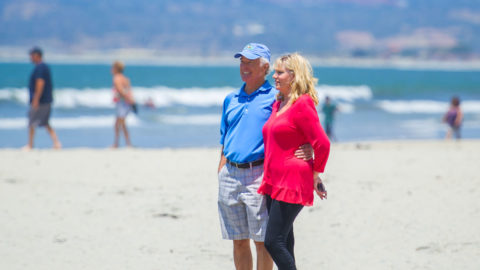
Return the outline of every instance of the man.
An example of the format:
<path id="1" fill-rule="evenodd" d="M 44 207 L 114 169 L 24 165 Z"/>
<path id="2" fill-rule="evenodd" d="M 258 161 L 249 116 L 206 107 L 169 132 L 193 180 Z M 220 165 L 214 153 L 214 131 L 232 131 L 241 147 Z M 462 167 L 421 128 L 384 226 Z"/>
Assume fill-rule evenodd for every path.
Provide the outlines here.
<path id="1" fill-rule="evenodd" d="M 270 116 L 277 91 L 265 78 L 269 72 L 270 51 L 264 44 L 250 43 L 240 52 L 236 54 L 234 58 L 240 58 L 240 74 L 244 85 L 238 90 L 228 95 L 224 100 L 221 124 L 221 138 L 222 150 L 218 169 L 219 177 L 219 192 L 218 205 L 223 239 L 233 240 L 234 263 L 237 270 L 251 270 L 253 266 L 252 256 L 250 248 L 250 238 L 255 242 L 257 257 L 257 270 L 273 269 L 273 261 L 263 244 L 268 216 L 265 198 L 256 192 L 263 178 L 263 167 L 264 149 L 262 131 L 263 126 Z M 310 159 L 312 151 L 311 146 L 304 150 L 297 150 L 296 157 Z"/>
<path id="2" fill-rule="evenodd" d="M 324 105 L 322 107 L 322 111 L 324 115 L 324 125 L 326 133 L 330 140 L 334 140 L 335 138 L 333 131 L 333 125 L 335 113 L 339 110 L 338 109 L 336 105 L 332 103 L 330 97 L 326 96 L 325 99 Z"/>
<path id="3" fill-rule="evenodd" d="M 30 100 L 29 98 L 30 109 L 28 114 L 29 120 L 29 138 L 28 143 L 24 148 L 25 150 L 29 150 L 33 148 L 33 144 L 35 132 L 37 126 L 46 128 L 53 142 L 53 146 L 56 150 L 61 148 L 61 144 L 55 132 L 49 123 L 49 121 L 51 110 L 51 105 L 53 101 L 53 92 L 52 81 L 49 67 L 42 61 L 43 54 L 41 48 L 35 47 L 30 50 L 30 55 L 31 61 L 36 65 L 30 77 L 29 88 Z"/>

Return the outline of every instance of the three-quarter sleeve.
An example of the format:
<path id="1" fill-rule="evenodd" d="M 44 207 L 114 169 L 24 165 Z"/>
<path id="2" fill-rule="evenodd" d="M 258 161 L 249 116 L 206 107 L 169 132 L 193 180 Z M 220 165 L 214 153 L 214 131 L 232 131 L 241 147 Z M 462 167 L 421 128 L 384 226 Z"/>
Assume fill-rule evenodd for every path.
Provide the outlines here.
<path id="1" fill-rule="evenodd" d="M 314 152 L 314 163 L 313 170 L 319 172 L 324 172 L 325 167 L 328 159 L 330 148 L 330 142 L 326 134 L 320 124 L 319 118 L 313 101 L 309 95 L 306 94 L 297 99 L 295 106 L 295 112 L 293 115 L 293 121 L 303 134 L 308 143 L 312 145 Z"/>

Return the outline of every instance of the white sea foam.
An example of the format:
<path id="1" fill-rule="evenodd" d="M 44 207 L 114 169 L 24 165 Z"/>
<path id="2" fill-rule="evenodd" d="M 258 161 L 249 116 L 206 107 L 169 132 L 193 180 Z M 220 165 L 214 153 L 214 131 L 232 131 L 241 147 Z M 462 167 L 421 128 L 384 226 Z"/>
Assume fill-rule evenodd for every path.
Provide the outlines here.
<path id="1" fill-rule="evenodd" d="M 163 123 L 164 123 L 172 125 L 220 125 L 221 115 L 213 114 L 204 114 L 202 115 L 164 115 L 160 116 L 158 120 Z"/>
<path id="2" fill-rule="evenodd" d="M 377 106 L 380 108 L 390 113 L 400 114 L 417 113 L 435 114 L 444 113 L 448 110 L 449 106 L 449 102 L 444 102 L 429 100 L 394 101 L 390 100 L 378 101 Z M 464 113 L 480 113 L 480 101 L 474 100 L 469 100 L 461 103 L 461 107 Z"/>
<path id="3" fill-rule="evenodd" d="M 328 96 L 335 100 L 342 100 L 346 102 L 352 102 L 359 99 L 368 100 L 372 99 L 373 95 L 371 90 L 368 86 L 364 85 L 356 86 L 336 86 L 324 85 L 320 85 L 315 89 L 317 89 L 319 96 L 321 100 Z"/>
<path id="4" fill-rule="evenodd" d="M 446 127 L 440 119 L 434 118 L 427 119 L 420 119 L 401 121 L 400 126 L 408 131 L 408 132 L 416 137 L 425 138 L 434 138 L 443 132 L 443 134 L 446 130 Z"/>
<path id="5" fill-rule="evenodd" d="M 56 129 L 70 129 L 93 128 L 98 128 L 113 127 L 115 120 L 115 116 L 101 115 L 99 116 L 86 116 L 59 118 L 52 118 L 50 121 L 51 125 Z M 16 118 L 0 118 L 0 129 L 23 129 L 27 128 L 28 121 L 26 118 L 18 117 Z M 140 125 L 140 121 L 137 117 L 133 115 L 129 115 L 127 118 L 127 124 L 130 126 L 136 126 Z"/>
<path id="6" fill-rule="evenodd" d="M 231 87 L 203 88 L 198 87 L 188 88 L 173 88 L 162 86 L 155 87 L 133 87 L 134 97 L 139 104 L 144 104 L 151 99 L 156 107 L 167 107 L 179 105 L 197 107 L 222 106 L 225 96 L 236 89 Z M 78 107 L 97 108 L 112 108 L 114 107 L 112 90 L 107 88 L 86 88 L 82 89 L 66 88 L 62 88 L 54 90 L 54 107 L 61 108 L 74 108 Z M 372 92 L 368 86 L 336 86 L 320 85 L 317 88 L 321 101 L 327 95 L 333 99 L 349 103 L 359 99 L 363 99 L 367 100 L 372 98 Z M 0 101 L 14 102 L 24 104 L 28 104 L 28 90 L 25 88 L 4 88 L 0 90 Z"/>

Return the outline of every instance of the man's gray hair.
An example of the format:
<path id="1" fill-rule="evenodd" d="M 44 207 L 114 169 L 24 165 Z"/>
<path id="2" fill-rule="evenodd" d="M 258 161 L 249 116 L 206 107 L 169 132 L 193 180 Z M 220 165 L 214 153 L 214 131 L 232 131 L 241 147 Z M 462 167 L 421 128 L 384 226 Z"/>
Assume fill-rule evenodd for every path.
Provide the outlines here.
<path id="1" fill-rule="evenodd" d="M 260 62 L 262 66 L 263 66 L 267 64 L 268 64 L 268 68 L 265 75 L 266 77 L 271 71 L 271 67 L 270 63 L 266 58 L 262 57 L 260 57 Z"/>

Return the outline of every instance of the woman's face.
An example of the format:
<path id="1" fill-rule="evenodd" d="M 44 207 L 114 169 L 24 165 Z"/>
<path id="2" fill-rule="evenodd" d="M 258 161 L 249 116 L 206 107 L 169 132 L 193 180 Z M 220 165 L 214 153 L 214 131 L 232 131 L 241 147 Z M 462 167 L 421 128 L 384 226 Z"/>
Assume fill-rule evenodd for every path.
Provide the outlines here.
<path id="1" fill-rule="evenodd" d="M 290 92 L 291 83 L 292 83 L 294 78 L 294 74 L 290 71 L 286 69 L 285 69 L 284 65 L 280 65 L 275 68 L 275 72 L 273 76 L 273 77 L 275 81 L 275 85 L 276 89 L 280 91 L 284 96 L 288 96 Z"/>

